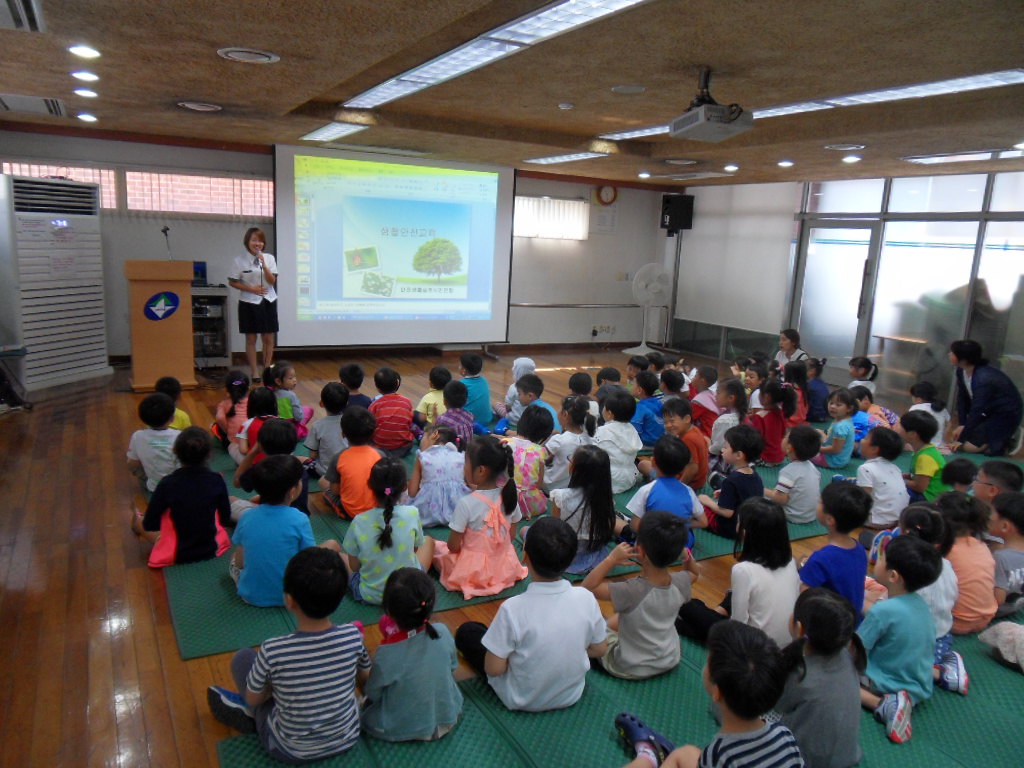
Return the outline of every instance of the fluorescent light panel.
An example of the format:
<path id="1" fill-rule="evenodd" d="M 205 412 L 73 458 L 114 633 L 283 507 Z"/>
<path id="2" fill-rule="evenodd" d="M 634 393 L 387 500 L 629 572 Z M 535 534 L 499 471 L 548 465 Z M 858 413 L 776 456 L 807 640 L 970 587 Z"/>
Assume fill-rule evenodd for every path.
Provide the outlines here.
<path id="1" fill-rule="evenodd" d="M 552 164 L 582 160 L 607 156 L 603 153 L 587 152 L 580 152 L 578 153 L 566 154 L 554 156 L 527 159 L 523 162 L 538 164 Z"/>
<path id="2" fill-rule="evenodd" d="M 610 140 L 625 140 L 669 133 L 669 125 L 659 125 L 636 129 L 610 133 L 600 134 L 599 138 Z"/>
<path id="3" fill-rule="evenodd" d="M 348 123 L 331 122 L 301 137 L 300 140 L 311 141 L 329 141 L 364 130 L 368 126 Z"/>
<path id="4" fill-rule="evenodd" d="M 645 1 L 641 0 L 566 0 L 484 34 L 448 52 L 360 94 L 344 103 L 347 108 L 373 108 L 459 76 L 491 63 L 558 34 Z"/>
<path id="5" fill-rule="evenodd" d="M 925 165 L 964 162 L 987 161 L 987 160 L 1017 158 L 1024 156 L 1024 151 L 1016 150 L 980 150 L 976 151 L 919 156 L 910 156 L 901 158 L 908 162 Z"/>

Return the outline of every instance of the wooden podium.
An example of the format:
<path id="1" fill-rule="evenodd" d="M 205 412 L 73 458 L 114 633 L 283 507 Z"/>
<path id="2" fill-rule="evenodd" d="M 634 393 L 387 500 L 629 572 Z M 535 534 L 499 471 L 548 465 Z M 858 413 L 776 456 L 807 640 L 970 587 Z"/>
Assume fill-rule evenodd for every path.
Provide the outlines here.
<path id="1" fill-rule="evenodd" d="M 192 263 L 184 261 L 129 260 L 124 263 L 124 274 L 128 281 L 132 371 L 131 386 L 134 392 L 153 392 L 158 379 L 164 376 L 173 376 L 179 379 L 183 388 L 189 389 L 197 387 L 194 369 L 191 299 Z"/>

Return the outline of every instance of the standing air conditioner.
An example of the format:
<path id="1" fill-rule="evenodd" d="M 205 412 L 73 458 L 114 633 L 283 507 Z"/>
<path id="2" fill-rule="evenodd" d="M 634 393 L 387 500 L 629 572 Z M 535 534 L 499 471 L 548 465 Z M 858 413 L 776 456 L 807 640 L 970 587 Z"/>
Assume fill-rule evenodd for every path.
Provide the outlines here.
<path id="1" fill-rule="evenodd" d="M 70 181 L 0 176 L 0 345 L 26 348 L 27 354 L 18 360 L 16 373 L 27 392 L 111 374 L 107 351 L 98 185 Z"/>

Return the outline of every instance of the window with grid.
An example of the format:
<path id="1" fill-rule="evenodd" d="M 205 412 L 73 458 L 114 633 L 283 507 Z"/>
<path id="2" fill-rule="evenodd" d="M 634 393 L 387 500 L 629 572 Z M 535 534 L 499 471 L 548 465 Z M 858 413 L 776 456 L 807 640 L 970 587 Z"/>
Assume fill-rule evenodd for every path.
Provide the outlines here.
<path id="1" fill-rule="evenodd" d="M 203 176 L 199 175 L 126 171 L 125 178 L 128 210 L 137 210 L 271 218 L 274 214 L 274 193 L 273 182 L 269 180 Z"/>
<path id="2" fill-rule="evenodd" d="M 3 162 L 0 166 L 3 174 L 37 178 L 52 177 L 66 178 L 74 181 L 99 184 L 101 209 L 117 209 L 117 197 L 116 174 L 113 169 L 75 167 L 17 162 Z"/>

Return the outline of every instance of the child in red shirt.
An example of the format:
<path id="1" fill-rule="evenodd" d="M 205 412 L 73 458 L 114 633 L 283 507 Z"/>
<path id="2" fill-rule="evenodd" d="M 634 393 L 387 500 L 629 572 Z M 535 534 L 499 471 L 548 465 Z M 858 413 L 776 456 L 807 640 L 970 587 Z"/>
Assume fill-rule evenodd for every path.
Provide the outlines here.
<path id="1" fill-rule="evenodd" d="M 413 446 L 414 436 L 411 430 L 413 421 L 413 408 L 411 400 L 397 393 L 402 379 L 396 370 L 385 366 L 374 373 L 374 384 L 382 395 L 370 404 L 369 411 L 376 418 L 377 424 L 373 436 L 373 441 L 378 448 L 397 458 L 405 457 Z"/>
<path id="2" fill-rule="evenodd" d="M 760 457 L 765 464 L 781 464 L 785 458 L 782 442 L 786 431 L 788 418 L 796 412 L 797 396 L 794 388 L 781 382 L 777 379 L 770 379 L 762 385 L 760 395 L 762 408 L 750 416 L 750 423 L 760 432 L 764 439 L 764 447 Z"/>

